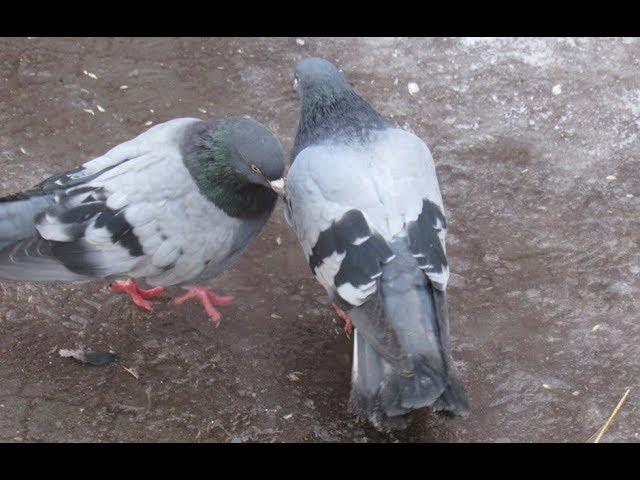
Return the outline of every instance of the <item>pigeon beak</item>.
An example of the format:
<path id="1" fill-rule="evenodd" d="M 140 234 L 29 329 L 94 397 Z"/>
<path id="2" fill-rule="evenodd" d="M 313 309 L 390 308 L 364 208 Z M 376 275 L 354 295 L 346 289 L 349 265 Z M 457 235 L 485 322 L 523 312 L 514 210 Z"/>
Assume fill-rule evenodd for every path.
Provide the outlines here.
<path id="1" fill-rule="evenodd" d="M 285 181 L 284 177 L 273 181 L 270 181 L 269 184 L 270 188 L 275 192 L 280 195 L 284 195 L 285 193 Z"/>

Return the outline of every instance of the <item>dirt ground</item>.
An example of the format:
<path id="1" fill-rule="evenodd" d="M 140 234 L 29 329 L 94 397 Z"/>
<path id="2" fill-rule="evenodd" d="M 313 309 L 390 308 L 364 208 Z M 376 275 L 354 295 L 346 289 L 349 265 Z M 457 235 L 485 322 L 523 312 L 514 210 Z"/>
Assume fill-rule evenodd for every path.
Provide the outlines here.
<path id="1" fill-rule="evenodd" d="M 104 282 L 83 285 L 0 282 L 0 441 L 358 442 L 424 441 L 583 442 L 599 429 L 628 387 L 632 391 L 602 441 L 617 442 L 640 440 L 640 230 L 638 170 L 640 166 L 640 39 L 320 39 L 316 38 L 238 39 L 62 39 L 0 39 L 0 196 L 28 187 L 56 172 L 69 169 L 142 132 L 147 125 L 178 117 L 251 115 L 275 132 L 289 152 L 297 123 L 299 105 L 292 87 L 292 66 L 303 56 L 323 56 L 339 63 L 356 89 L 382 113 L 421 136 L 430 146 L 436 163 L 449 223 L 448 252 L 453 273 L 449 290 L 454 355 L 470 394 L 472 413 L 467 419 L 443 420 L 426 411 L 415 413 L 407 430 L 387 436 L 354 419 L 347 409 L 350 380 L 351 345 L 308 268 L 294 236 L 283 220 L 281 203 L 264 231 L 236 265 L 211 283 L 221 292 L 238 296 L 236 303 L 223 309 L 224 321 L 216 330 L 195 303 L 176 308 L 162 299 L 151 314 L 135 308 L 124 296 L 107 293 Z M 57 350 L 82 346 L 114 350 L 119 360 L 106 367 L 87 366 L 58 355 Z M 409 95 L 408 82 L 415 82 L 421 90 Z"/>

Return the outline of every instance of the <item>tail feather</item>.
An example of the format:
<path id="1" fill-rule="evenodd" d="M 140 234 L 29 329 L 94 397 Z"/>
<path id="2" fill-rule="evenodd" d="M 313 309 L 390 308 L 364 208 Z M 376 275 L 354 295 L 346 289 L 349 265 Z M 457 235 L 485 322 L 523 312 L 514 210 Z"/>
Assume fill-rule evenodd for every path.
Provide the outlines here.
<path id="1" fill-rule="evenodd" d="M 45 209 L 54 203 L 53 194 L 36 194 L 26 193 L 0 198 L 0 278 L 15 280 L 40 281 L 54 281 L 59 280 L 70 281 L 85 280 L 86 277 L 73 273 L 58 261 L 53 254 L 51 242 L 40 237 L 35 226 L 34 218 Z"/>
<path id="2" fill-rule="evenodd" d="M 377 297 L 349 312 L 355 326 L 351 405 L 358 415 L 366 417 L 379 429 L 384 431 L 403 427 L 406 422 L 405 417 L 410 411 L 428 406 L 434 410 L 457 415 L 465 415 L 469 407 L 464 387 L 455 369 L 450 354 L 446 294 L 432 287 L 430 281 L 417 267 L 416 261 L 403 243 L 395 242 L 392 247 L 397 259 L 384 266 Z M 399 341 L 404 359 L 400 361 L 391 357 L 369 340 L 373 335 L 363 333 L 358 327 L 376 322 L 380 324 L 381 318 L 371 319 L 371 315 L 384 315 L 384 320 L 390 327 Z"/>
<path id="3" fill-rule="evenodd" d="M 398 389 L 389 387 L 384 381 L 392 374 L 393 369 L 356 328 L 354 336 L 354 348 L 352 374 L 352 387 L 350 399 L 350 405 L 353 411 L 359 416 L 369 420 L 376 428 L 383 431 L 403 428 L 406 424 L 403 414 L 405 411 L 394 406 L 398 404 Z M 394 394 L 397 398 L 388 398 Z"/>
<path id="4" fill-rule="evenodd" d="M 449 328 L 447 296 L 445 291 L 433 288 L 432 292 L 435 303 L 437 316 L 441 334 L 441 341 L 443 348 L 448 371 L 448 381 L 445 389 L 443 393 L 433 405 L 434 411 L 439 411 L 453 415 L 466 416 L 470 409 L 469 401 L 463 384 L 460 378 L 451 356 L 451 351 L 449 337 Z"/>
<path id="5" fill-rule="evenodd" d="M 72 272 L 66 267 L 53 255 L 51 242 L 38 237 L 18 241 L 0 250 L 0 278 L 4 279 L 26 281 L 83 281 L 88 279 L 89 277 Z"/>
<path id="6" fill-rule="evenodd" d="M 0 198 L 0 250 L 13 243 L 33 236 L 37 234 L 34 222 L 34 217 L 44 209 L 53 204 L 53 195 L 37 195 L 33 196 L 25 195 L 14 195 L 8 197 Z"/>
<path id="7" fill-rule="evenodd" d="M 450 366 L 448 383 L 442 394 L 431 407 L 435 411 L 454 416 L 464 416 L 468 415 L 470 408 L 468 397 L 463 384 L 454 366 Z"/>

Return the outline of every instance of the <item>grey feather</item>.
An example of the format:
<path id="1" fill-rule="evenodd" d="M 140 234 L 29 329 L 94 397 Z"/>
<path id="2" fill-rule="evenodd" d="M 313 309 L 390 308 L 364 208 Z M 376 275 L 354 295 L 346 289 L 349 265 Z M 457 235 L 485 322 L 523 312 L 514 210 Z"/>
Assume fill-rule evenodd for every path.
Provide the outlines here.
<path id="1" fill-rule="evenodd" d="M 10 197 L 4 199 L 0 199 L 0 250 L 10 244 L 23 239 L 31 237 L 37 233 L 33 218 L 43 209 L 53 204 L 53 196 L 49 195 L 39 195 L 37 196 L 27 196 L 14 200 Z"/>
<path id="2" fill-rule="evenodd" d="M 368 306 L 371 302 L 350 311 L 351 318 L 357 330 L 358 344 L 352 381 L 352 404 L 359 414 L 369 418 L 378 428 L 385 430 L 396 427 L 399 420 L 393 417 L 403 416 L 414 409 L 430 405 L 436 410 L 441 410 L 461 415 L 468 411 L 468 400 L 451 359 L 448 344 L 448 322 L 445 293 L 433 288 L 427 277 L 422 274 L 404 239 L 397 239 L 391 246 L 397 258 L 383 266 L 379 299 L 384 310 L 376 315 Z M 380 347 L 380 342 L 371 341 L 373 335 L 379 335 L 384 331 L 396 337 L 399 348 L 391 351 Z"/>
<path id="3" fill-rule="evenodd" d="M 53 256 L 51 249 L 52 242 L 39 238 L 31 238 L 16 242 L 0 251 L 0 276 L 5 279 L 27 281 L 85 281 L 91 278 L 72 272 Z"/>
<path id="4" fill-rule="evenodd" d="M 244 222 L 236 231 L 232 242 L 233 246 L 227 253 L 226 258 L 216 263 L 209 263 L 205 269 L 193 282 L 200 283 L 215 277 L 223 272 L 232 265 L 247 248 L 260 232 L 265 222 L 269 215 L 265 215 L 265 218 L 252 219 Z"/>

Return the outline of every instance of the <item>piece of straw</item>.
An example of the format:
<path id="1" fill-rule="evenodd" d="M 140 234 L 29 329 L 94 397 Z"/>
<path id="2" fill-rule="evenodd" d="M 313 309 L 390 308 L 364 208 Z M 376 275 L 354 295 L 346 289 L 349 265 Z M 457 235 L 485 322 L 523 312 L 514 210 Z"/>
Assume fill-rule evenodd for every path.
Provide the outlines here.
<path id="1" fill-rule="evenodd" d="M 620 400 L 607 420 L 604 424 L 598 431 L 595 435 L 595 439 L 594 439 L 593 443 L 598 443 L 604 434 L 608 429 L 611 423 L 621 408 L 630 392 L 630 387 L 625 392 Z M 590 439 L 594 437 L 592 436 Z"/>
<path id="2" fill-rule="evenodd" d="M 134 370 L 122 365 L 122 368 L 131 375 L 137 380 L 139 379 L 139 376 Z"/>

